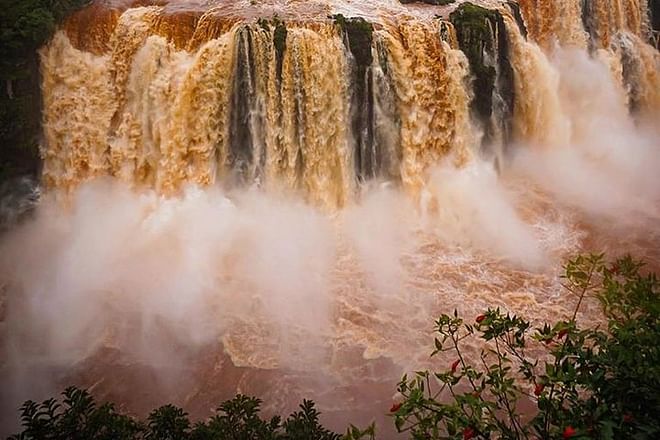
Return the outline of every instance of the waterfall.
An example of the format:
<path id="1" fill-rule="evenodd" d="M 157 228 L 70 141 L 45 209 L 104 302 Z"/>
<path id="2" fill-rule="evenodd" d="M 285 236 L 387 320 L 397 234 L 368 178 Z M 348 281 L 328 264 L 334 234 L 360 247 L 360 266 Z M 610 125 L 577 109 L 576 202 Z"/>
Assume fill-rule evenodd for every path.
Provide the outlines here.
<path id="1" fill-rule="evenodd" d="M 88 178 L 108 174 L 134 185 L 154 188 L 165 194 L 177 194 L 186 183 L 284 187 L 326 207 L 339 208 L 351 200 L 359 184 L 375 178 L 395 181 L 416 195 L 426 185 L 429 167 L 448 156 L 459 167 L 476 154 L 502 159 L 503 148 L 512 141 L 545 145 L 570 143 L 571 125 L 559 103 L 560 78 L 550 60 L 557 46 L 587 51 L 610 65 L 627 97 L 632 114 L 656 114 L 660 104 L 659 54 L 645 41 L 650 35 L 646 0 L 582 1 L 523 0 L 482 7 L 465 1 L 442 10 L 445 18 L 393 15 L 391 19 L 335 16 L 307 21 L 284 21 L 276 16 L 247 19 L 222 3 L 201 12 L 154 6 L 105 11 L 97 2 L 70 19 L 42 52 L 45 135 L 43 182 L 46 187 L 71 189 Z M 83 29 L 83 21 L 97 19 L 90 30 Z"/>
<path id="2" fill-rule="evenodd" d="M 559 98 L 559 74 L 549 61 L 539 46 L 525 39 L 521 33 L 519 27 L 512 17 L 505 15 L 505 22 L 510 44 L 516 97 L 513 117 L 514 137 L 519 141 L 543 145 L 567 145 L 570 139 L 570 124 L 562 110 Z"/>
<path id="3" fill-rule="evenodd" d="M 572 0 L 557 0 L 553 1 L 543 0 L 520 0 L 519 4 L 525 19 L 525 23 L 530 37 L 542 47 L 547 48 L 555 42 L 564 45 L 570 45 L 583 48 L 587 46 L 587 35 L 582 25 L 581 1 Z"/>
<path id="4" fill-rule="evenodd" d="M 580 2 L 569 0 L 548 1 L 544 0 L 521 0 L 519 3 L 525 17 L 525 22 L 532 38 L 536 42 L 548 52 L 552 50 L 553 45 L 567 46 L 607 52 L 599 56 L 609 58 L 616 57 L 623 68 L 623 79 L 629 95 L 629 104 L 633 113 L 657 113 L 658 102 L 660 55 L 648 42 L 652 39 L 650 21 L 652 11 L 647 0 L 584 0 Z"/>
<path id="5" fill-rule="evenodd" d="M 70 17 L 41 50 L 43 132 L 41 185 L 31 181 L 13 182 L 14 192 L 0 187 L 0 342 L 6 359 L 0 385 L 17 396 L 7 408 L 60 379 L 91 386 L 102 400 L 117 389 L 128 410 L 138 413 L 145 395 L 157 395 L 139 368 L 157 372 L 174 390 L 193 415 L 205 417 L 209 406 L 236 392 L 258 395 L 277 410 L 302 397 L 318 399 L 324 414 L 352 415 L 390 407 L 392 386 L 404 371 L 422 370 L 428 362 L 428 331 L 438 312 L 474 316 L 490 305 L 539 322 L 554 316 L 571 316 L 573 299 L 562 294 L 556 269 L 567 256 L 589 251 L 632 252 L 660 266 L 660 183 L 659 179 L 660 53 L 656 48 L 659 14 L 656 0 L 460 0 L 444 5 L 386 0 L 96 0 Z M 601 318 L 591 306 L 577 319 L 595 322 Z"/>
<path id="6" fill-rule="evenodd" d="M 449 152 L 455 153 L 457 163 L 464 162 L 469 154 L 470 140 L 468 105 L 469 100 L 464 81 L 468 71 L 467 60 L 439 38 L 440 29 L 437 24 L 426 24 L 408 21 L 395 30 L 385 31 L 379 35 L 385 40 L 395 81 L 401 120 L 401 178 L 404 185 L 414 191 L 420 190 L 424 183 L 425 171 Z"/>

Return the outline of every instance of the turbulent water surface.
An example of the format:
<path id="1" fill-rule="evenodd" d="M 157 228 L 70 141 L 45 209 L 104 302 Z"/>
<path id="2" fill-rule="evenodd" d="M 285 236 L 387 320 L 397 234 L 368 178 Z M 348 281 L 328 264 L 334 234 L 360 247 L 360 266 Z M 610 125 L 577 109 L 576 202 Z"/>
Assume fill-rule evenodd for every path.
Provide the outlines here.
<path id="1" fill-rule="evenodd" d="M 376 419 L 384 429 L 396 382 L 403 372 L 424 368 L 444 368 L 452 359 L 430 358 L 433 318 L 456 309 L 470 318 L 489 306 L 498 306 L 540 322 L 570 316 L 576 301 L 560 287 L 561 262 L 574 253 L 591 250 L 645 257 L 653 269 L 660 265 L 660 56 L 652 45 L 646 0 L 535 0 L 474 2 L 494 12 L 461 22 L 461 0 L 449 6 L 402 5 L 397 1 L 98 1 L 72 16 L 41 51 L 44 129 L 42 195 L 29 219 L 23 213 L 40 194 L 23 181 L 22 197 L 2 197 L 3 235 L 0 242 L 0 324 L 3 425 L 16 424 L 11 411 L 23 399 L 44 397 L 71 383 L 91 388 L 98 397 L 116 400 L 125 411 L 141 414 L 167 401 L 181 405 L 195 417 L 205 417 L 220 401 L 240 392 L 263 397 L 268 411 L 287 412 L 303 397 L 315 399 L 333 429 Z M 578 318 L 585 324 L 599 322 L 598 305 L 588 303 Z M 343 26 L 332 15 L 341 14 L 350 21 Z"/>

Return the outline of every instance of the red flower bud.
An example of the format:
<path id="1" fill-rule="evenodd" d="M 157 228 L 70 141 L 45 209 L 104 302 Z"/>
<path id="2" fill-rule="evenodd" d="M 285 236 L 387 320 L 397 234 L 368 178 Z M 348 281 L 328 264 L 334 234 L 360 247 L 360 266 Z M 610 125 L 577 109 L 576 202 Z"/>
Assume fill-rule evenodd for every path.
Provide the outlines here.
<path id="1" fill-rule="evenodd" d="M 390 412 L 393 413 L 397 412 L 401 407 L 402 405 L 402 403 L 394 403 L 390 409 Z"/>
<path id="2" fill-rule="evenodd" d="M 624 423 L 631 423 L 634 419 L 634 417 L 629 413 L 628 413 L 624 415 L 623 418 Z"/>
<path id="3" fill-rule="evenodd" d="M 476 321 L 477 323 L 481 323 L 484 319 L 485 321 L 486 316 L 482 314 L 476 317 Z"/>
<path id="4" fill-rule="evenodd" d="M 545 385 L 540 383 L 535 385 L 534 393 L 536 396 L 540 396 L 542 393 L 545 387 Z"/>
<path id="5" fill-rule="evenodd" d="M 451 372 L 454 373 L 455 373 L 460 362 L 460 358 L 459 360 L 457 360 L 451 364 Z"/>
<path id="6" fill-rule="evenodd" d="M 563 432 L 563 439 L 569 439 L 575 435 L 576 434 L 576 430 L 571 426 L 570 425 L 566 427 Z"/>
<path id="7" fill-rule="evenodd" d="M 466 440 L 474 438 L 476 434 L 475 430 L 470 427 L 468 427 L 463 430 L 463 439 Z"/>

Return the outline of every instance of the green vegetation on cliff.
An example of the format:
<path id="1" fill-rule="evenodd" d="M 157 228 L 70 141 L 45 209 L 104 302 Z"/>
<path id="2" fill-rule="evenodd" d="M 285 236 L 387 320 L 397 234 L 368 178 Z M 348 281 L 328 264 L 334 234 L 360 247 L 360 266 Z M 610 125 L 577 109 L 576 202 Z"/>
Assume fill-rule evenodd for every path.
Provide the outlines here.
<path id="1" fill-rule="evenodd" d="M 509 127 L 513 105 L 513 72 L 509 58 L 508 40 L 502 15 L 499 11 L 488 9 L 468 2 L 462 4 L 450 14 L 450 20 L 455 28 L 459 46 L 468 59 L 474 80 L 473 84 L 474 98 L 471 104 L 473 116 L 483 124 L 485 131 L 485 143 L 491 141 L 496 129 L 492 124 L 500 124 L 499 131 L 503 133 L 506 142 L 510 131 Z M 501 98 L 497 121 L 493 121 L 491 117 L 495 111 L 494 94 L 496 90 Z"/>
<path id="2" fill-rule="evenodd" d="M 89 0 L 0 0 L 0 73 L 0 82 L 2 86 L 0 93 L 0 169 L 0 180 L 9 176 L 24 173 L 36 173 L 39 163 L 37 145 L 40 132 L 40 90 L 39 65 L 37 51 L 52 35 L 58 23 L 74 10 L 86 4 Z"/>
<path id="3" fill-rule="evenodd" d="M 492 112 L 492 93 L 495 85 L 496 73 L 495 67 L 487 63 L 484 57 L 485 53 L 493 53 L 495 49 L 494 44 L 494 38 L 492 26 L 498 19 L 498 13 L 494 11 L 469 3 L 465 3 L 450 14 L 450 20 L 455 27 L 460 48 L 465 54 L 469 61 L 472 72 L 475 78 L 474 88 L 475 96 L 475 109 L 480 117 L 488 118 Z"/>

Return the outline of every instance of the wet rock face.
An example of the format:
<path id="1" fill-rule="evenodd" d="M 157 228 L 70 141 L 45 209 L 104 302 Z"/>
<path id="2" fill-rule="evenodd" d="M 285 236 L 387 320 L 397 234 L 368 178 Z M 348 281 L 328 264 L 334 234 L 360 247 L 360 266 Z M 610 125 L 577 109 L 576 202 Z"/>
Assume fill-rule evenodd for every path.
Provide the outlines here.
<path id="1" fill-rule="evenodd" d="M 509 58 L 508 40 L 502 15 L 497 11 L 488 9 L 469 3 L 464 3 L 450 15 L 450 20 L 455 28 L 459 46 L 468 59 L 473 77 L 473 86 L 474 98 L 471 103 L 472 116 L 483 124 L 484 130 L 484 145 L 495 141 L 497 131 L 501 134 L 505 143 L 509 139 L 511 114 L 513 107 L 513 72 Z"/>
<path id="2" fill-rule="evenodd" d="M 340 14 L 333 17 L 344 33 L 344 42 L 352 55 L 351 76 L 352 91 L 351 96 L 351 128 L 353 135 L 356 174 L 359 180 L 374 177 L 377 173 L 376 164 L 371 163 L 368 152 L 373 150 L 375 140 L 374 135 L 374 129 L 373 76 L 370 67 L 373 62 L 372 46 L 373 42 L 373 25 L 362 18 L 346 18 Z"/>
<path id="3" fill-rule="evenodd" d="M 516 1 L 507 1 L 506 3 L 514 18 L 519 28 L 522 35 L 527 38 L 528 34 L 522 14 L 519 3 L 515 0 Z"/>
<path id="4" fill-rule="evenodd" d="M 649 17 L 650 29 L 650 44 L 656 47 L 656 49 L 660 50 L 660 0 L 649 0 L 648 6 L 649 10 L 648 13 Z"/>
<path id="5" fill-rule="evenodd" d="M 654 31 L 660 31 L 660 0 L 649 0 L 648 6 L 649 8 L 649 13 L 651 20 L 651 26 Z"/>
<path id="6" fill-rule="evenodd" d="M 247 29 L 243 29 L 237 36 L 237 52 L 233 91 L 231 99 L 229 156 L 228 161 L 238 180 L 242 182 L 247 179 L 249 171 L 254 159 L 253 155 L 254 145 L 253 133 L 250 129 L 250 118 L 251 104 L 255 98 L 255 86 L 252 72 L 254 72 L 251 35 Z"/>
<path id="7" fill-rule="evenodd" d="M 39 200 L 40 194 L 40 190 L 37 182 L 33 176 L 19 176 L 0 183 L 0 233 L 8 230 L 30 216 Z"/>
<path id="8" fill-rule="evenodd" d="M 471 4 L 465 3 L 450 15 L 450 19 L 455 27 L 460 48 L 466 55 L 470 63 L 471 70 L 475 77 L 475 94 L 474 109 L 480 118 L 489 118 L 492 112 L 492 92 L 495 84 L 496 70 L 486 58 L 487 54 L 493 54 L 496 49 L 493 28 L 497 26 L 498 14 L 493 11 Z"/>

